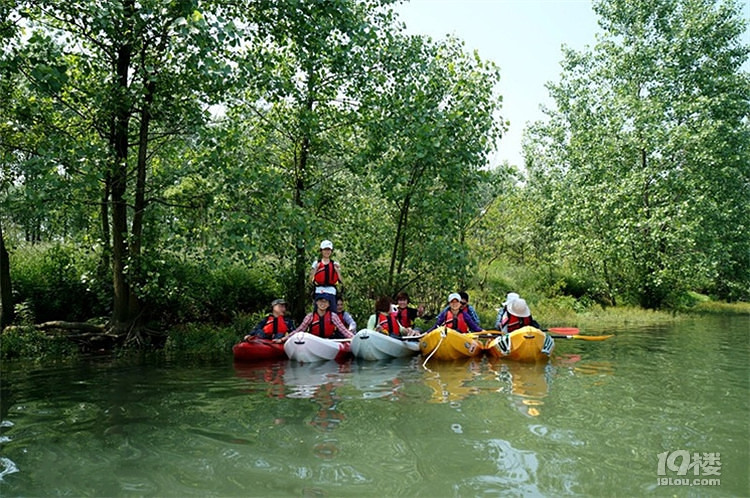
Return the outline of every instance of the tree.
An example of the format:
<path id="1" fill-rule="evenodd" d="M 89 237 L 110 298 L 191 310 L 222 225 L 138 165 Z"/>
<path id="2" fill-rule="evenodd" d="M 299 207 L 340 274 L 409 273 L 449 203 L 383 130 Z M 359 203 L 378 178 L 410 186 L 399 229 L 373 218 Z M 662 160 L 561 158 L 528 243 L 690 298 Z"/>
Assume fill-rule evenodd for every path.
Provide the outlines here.
<path id="1" fill-rule="evenodd" d="M 498 114 L 501 100 L 494 90 L 500 75 L 495 65 L 465 52 L 461 40 L 449 37 L 438 42 L 420 37 L 392 34 L 383 43 L 381 59 L 371 80 L 372 89 L 362 107 L 368 118 L 362 121 L 368 144 L 363 159 L 374 178 L 374 184 L 388 203 L 393 230 L 387 235 L 390 243 L 387 289 L 393 295 L 419 281 L 425 282 L 434 277 L 428 287 L 444 288 L 446 280 L 461 286 L 469 261 L 465 242 L 466 230 L 484 203 L 478 194 L 484 180 L 478 170 L 487 164 L 487 156 L 502 131 Z"/>
<path id="2" fill-rule="evenodd" d="M 750 165 L 747 115 L 750 111 L 750 80 L 740 67 L 747 60 L 748 48 L 739 42 L 745 26 L 736 3 L 702 0 L 616 1 L 595 3 L 603 33 L 594 51 L 580 53 L 565 51 L 561 81 L 549 87 L 556 104 L 548 124 L 534 127 L 531 150 L 540 151 L 539 159 L 530 156 L 530 170 L 538 188 L 540 178 L 554 181 L 561 255 L 576 262 L 577 266 L 607 282 L 611 294 L 630 296 L 646 308 L 675 304 L 687 288 L 710 286 L 727 299 L 750 282 L 750 236 L 746 229 L 750 208 Z M 553 151 L 552 162 L 544 153 Z"/>
<path id="3" fill-rule="evenodd" d="M 149 181 L 148 171 L 161 144 L 186 132 L 187 123 L 196 127 L 206 118 L 203 109 L 211 94 L 219 90 L 230 70 L 222 61 L 225 46 L 234 46 L 232 25 L 217 16 L 206 18 L 195 2 L 132 1 L 98 3 L 85 1 L 59 2 L 50 0 L 19 6 L 19 12 L 27 13 L 32 35 L 27 41 L 18 41 L 17 57 L 19 72 L 31 88 L 66 119 L 62 122 L 48 123 L 48 131 L 56 132 L 58 150 L 73 151 L 67 158 L 52 151 L 47 160 L 60 165 L 57 172 L 63 183 L 74 177 L 90 187 L 96 186 L 100 193 L 93 199 L 89 195 L 77 201 L 85 205 L 99 205 L 101 209 L 101 237 L 107 258 L 111 250 L 111 271 L 113 283 L 113 309 L 111 326 L 118 333 L 131 332 L 133 339 L 140 340 L 138 320 L 142 309 L 138 289 L 143 284 L 139 269 L 144 242 L 144 226 L 149 205 L 159 200 L 159 189 Z M 207 1 L 203 8 L 221 10 Z M 41 122 L 45 122 L 44 115 L 38 115 Z"/>

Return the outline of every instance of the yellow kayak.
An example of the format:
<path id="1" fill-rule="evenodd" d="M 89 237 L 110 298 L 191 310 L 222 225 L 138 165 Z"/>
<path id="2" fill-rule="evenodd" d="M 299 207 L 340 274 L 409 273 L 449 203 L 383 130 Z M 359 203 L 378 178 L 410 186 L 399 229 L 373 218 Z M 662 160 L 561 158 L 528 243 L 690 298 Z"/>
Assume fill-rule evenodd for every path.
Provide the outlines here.
<path id="1" fill-rule="evenodd" d="M 483 346 L 484 351 L 491 357 L 495 358 L 508 359 L 524 362 L 544 362 L 548 360 L 550 355 L 554 348 L 555 343 L 553 338 L 544 332 L 532 326 L 526 326 L 508 334 L 501 335 L 492 339 Z"/>
<path id="2" fill-rule="evenodd" d="M 424 335 L 421 339 L 419 344 L 422 355 L 439 360 L 454 360 L 472 357 L 479 355 L 482 351 L 482 344 L 476 340 L 472 334 L 463 334 L 452 329 L 443 327 L 439 327 L 434 330 Z"/>

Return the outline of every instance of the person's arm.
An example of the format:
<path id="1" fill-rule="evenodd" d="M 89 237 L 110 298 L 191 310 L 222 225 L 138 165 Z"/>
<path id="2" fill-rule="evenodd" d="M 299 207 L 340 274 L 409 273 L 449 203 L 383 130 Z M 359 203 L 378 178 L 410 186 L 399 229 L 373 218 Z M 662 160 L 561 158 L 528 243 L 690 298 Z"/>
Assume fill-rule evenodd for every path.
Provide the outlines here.
<path id="1" fill-rule="evenodd" d="M 368 330 L 375 330 L 377 325 L 377 316 L 378 315 L 374 314 L 368 318 L 367 327 Z"/>
<path id="2" fill-rule="evenodd" d="M 464 312 L 463 315 L 469 329 L 474 332 L 482 332 L 483 330 L 476 322 L 471 316 L 469 312 Z"/>
<path id="3" fill-rule="evenodd" d="M 260 321 L 251 331 L 249 334 L 244 337 L 244 341 L 252 337 L 261 336 L 265 336 L 263 329 L 266 323 L 267 319 L 267 317 L 266 317 Z"/>
<path id="4" fill-rule="evenodd" d="M 505 308 L 504 307 L 499 309 L 493 326 L 495 330 L 499 330 L 501 323 L 503 314 L 505 310 Z"/>
<path id="5" fill-rule="evenodd" d="M 436 329 L 437 328 L 445 323 L 446 312 L 445 308 L 444 310 L 440 312 L 435 321 L 435 323 L 431 328 L 426 331 L 426 333 Z"/>
<path id="6" fill-rule="evenodd" d="M 313 317 L 314 312 L 307 315 L 306 315 L 299 327 L 298 327 L 288 334 L 291 335 L 295 333 L 306 331 L 309 327 Z"/>
<path id="7" fill-rule="evenodd" d="M 480 325 L 480 319 L 476 311 L 473 306 L 469 305 L 467 307 L 470 315 L 474 321 L 477 325 Z"/>
<path id="8" fill-rule="evenodd" d="M 331 315 L 331 320 L 334 325 L 337 329 L 342 336 L 343 334 L 343 338 L 350 338 L 354 336 L 346 327 L 336 313 Z"/>
<path id="9" fill-rule="evenodd" d="M 348 328 L 352 333 L 356 333 L 357 329 L 357 325 L 354 319 L 350 313 L 348 312 L 344 312 L 344 317 L 346 322 L 348 322 Z"/>
<path id="10" fill-rule="evenodd" d="M 314 280 L 318 264 L 318 261 L 315 261 L 312 263 L 310 275 L 309 277 L 310 283 L 315 284 Z"/>
<path id="11" fill-rule="evenodd" d="M 341 276 L 340 264 L 336 261 L 333 262 L 334 269 L 338 276 L 338 283 L 339 285 L 343 285 L 342 274 Z"/>

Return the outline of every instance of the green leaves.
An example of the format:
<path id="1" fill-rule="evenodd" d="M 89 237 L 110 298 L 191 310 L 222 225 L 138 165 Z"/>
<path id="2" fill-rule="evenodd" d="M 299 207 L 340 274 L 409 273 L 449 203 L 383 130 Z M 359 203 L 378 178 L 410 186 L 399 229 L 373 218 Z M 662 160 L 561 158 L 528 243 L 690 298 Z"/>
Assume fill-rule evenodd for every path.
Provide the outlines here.
<path id="1" fill-rule="evenodd" d="M 604 30 L 594 51 L 580 53 L 565 51 L 561 81 L 549 86 L 558 108 L 550 112 L 550 122 L 533 127 L 529 148 L 534 189 L 556 198 L 554 231 L 559 235 L 561 256 L 591 270 L 592 263 L 601 263 L 593 271 L 607 284 L 614 299 L 618 294 L 648 307 L 669 306 L 690 286 L 717 286 L 703 270 L 714 266 L 718 256 L 723 262 L 719 267 L 738 269 L 731 261 L 750 251 L 750 236 L 732 248 L 732 256 L 719 256 L 714 251 L 744 223 L 743 217 L 725 217 L 737 205 L 748 206 L 748 101 L 748 78 L 741 68 L 749 50 L 738 42 L 744 27 L 733 2 L 682 1 L 630 2 L 615 0 L 595 4 Z M 748 283 L 750 276 L 746 270 L 731 275 L 722 272 L 723 278 Z M 723 171 L 732 171 L 732 177 L 722 175 Z"/>

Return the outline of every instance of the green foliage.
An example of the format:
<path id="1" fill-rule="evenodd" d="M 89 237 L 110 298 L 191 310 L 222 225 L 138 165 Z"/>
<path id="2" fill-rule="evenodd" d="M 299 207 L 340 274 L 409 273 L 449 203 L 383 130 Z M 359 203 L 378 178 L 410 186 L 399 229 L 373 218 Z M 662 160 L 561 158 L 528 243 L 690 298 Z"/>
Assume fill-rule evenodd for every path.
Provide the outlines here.
<path id="1" fill-rule="evenodd" d="M 52 337 L 32 327 L 15 327 L 4 330 L 0 336 L 0 360 L 8 360 L 16 358 L 32 358 L 36 359 L 51 358 L 57 358 L 74 355 L 78 352 L 78 347 L 70 341 L 63 337 Z"/>
<path id="2" fill-rule="evenodd" d="M 55 320 L 82 321 L 107 314 L 107 292 L 98 286 L 96 279 L 91 277 L 97 273 L 98 255 L 92 251 L 83 251 L 70 244 L 46 244 L 35 246 L 26 246 L 12 253 L 10 258 L 13 281 L 14 298 L 17 304 L 27 309 L 25 315 L 31 314 L 36 322 Z"/>
<path id="3" fill-rule="evenodd" d="M 680 1 L 611 1 L 595 3 L 603 31 L 597 47 L 580 53 L 565 50 L 561 82 L 548 86 L 557 106 L 549 112 L 550 120 L 532 126 L 526 146 L 530 175 L 530 197 L 539 200 L 543 209 L 537 220 L 554 243 L 555 257 L 592 284 L 613 304 L 619 300 L 649 308 L 682 306 L 688 289 L 705 288 L 728 300 L 748 296 L 750 284 L 750 206 L 750 129 L 746 118 L 750 110 L 750 77 L 741 69 L 750 49 L 739 41 L 745 25 L 734 2 Z"/>
<path id="4" fill-rule="evenodd" d="M 219 327 L 207 324 L 190 324 L 171 329 L 164 350 L 169 353 L 185 352 L 202 355 L 224 355 L 231 354 L 232 345 L 238 342 L 245 335 L 240 335 L 234 327 Z"/>
<path id="5" fill-rule="evenodd" d="M 148 282 L 138 290 L 142 299 L 150 304 L 150 318 L 159 322 L 160 326 L 197 321 L 228 322 L 237 314 L 254 312 L 266 308 L 272 300 L 282 294 L 281 285 L 270 269 L 262 266 L 250 267 L 243 263 L 230 260 L 210 261 L 199 259 L 191 259 L 183 255 L 175 255 L 165 252 L 156 258 L 144 260 L 142 281 Z"/>

